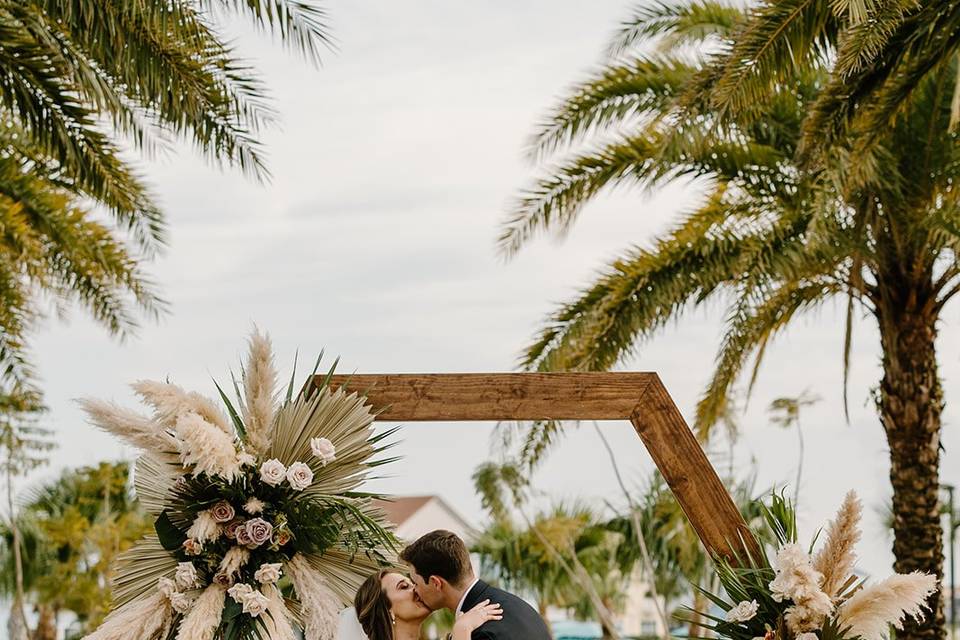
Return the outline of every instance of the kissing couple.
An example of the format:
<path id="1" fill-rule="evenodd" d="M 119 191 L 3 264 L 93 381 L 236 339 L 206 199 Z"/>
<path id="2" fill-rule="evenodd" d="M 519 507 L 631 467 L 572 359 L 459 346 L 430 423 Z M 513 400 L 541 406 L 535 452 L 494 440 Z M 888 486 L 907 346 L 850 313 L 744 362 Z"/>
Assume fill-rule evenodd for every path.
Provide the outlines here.
<path id="1" fill-rule="evenodd" d="M 426 534 L 405 548 L 399 558 L 408 566 L 408 575 L 388 570 L 382 570 L 370 576 L 357 591 L 354 602 L 357 618 L 368 640 L 418 640 L 423 621 L 434 611 L 445 608 L 455 612 L 456 622 L 448 640 L 500 640 L 505 639 L 550 640 L 551 636 L 544 622 L 536 610 L 517 596 L 487 584 L 475 576 L 466 545 L 456 534 L 441 529 Z"/>

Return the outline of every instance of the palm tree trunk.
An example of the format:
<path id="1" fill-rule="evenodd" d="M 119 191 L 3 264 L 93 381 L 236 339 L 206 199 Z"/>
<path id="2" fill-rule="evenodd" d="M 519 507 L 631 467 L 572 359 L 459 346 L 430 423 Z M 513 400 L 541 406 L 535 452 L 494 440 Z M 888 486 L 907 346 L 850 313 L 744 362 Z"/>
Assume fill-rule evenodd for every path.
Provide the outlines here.
<path id="1" fill-rule="evenodd" d="M 33 635 L 33 640 L 57 640 L 58 631 L 57 622 L 57 611 L 53 606 L 46 604 L 38 605 L 37 611 L 38 615 L 37 627 Z"/>
<path id="2" fill-rule="evenodd" d="M 619 638 L 615 628 L 611 628 L 610 623 L 611 621 L 605 618 L 601 618 L 601 629 L 602 633 L 601 637 L 605 640 Z M 609 610 L 611 609 L 612 603 L 605 599 L 603 602 L 604 606 Z"/>
<path id="3" fill-rule="evenodd" d="M 943 547 L 939 503 L 940 430 L 943 398 L 936 360 L 936 315 L 917 311 L 922 308 L 913 298 L 913 304 L 888 303 L 877 307 L 883 353 L 883 377 L 880 387 L 878 407 L 890 450 L 890 477 L 893 491 L 894 569 L 900 573 L 922 571 L 936 576 L 942 586 L 943 578 Z M 928 600 L 929 610 L 924 620 L 917 622 L 908 618 L 903 630 L 897 632 L 897 640 L 943 640 L 946 636 L 942 588 Z"/>
<path id="4" fill-rule="evenodd" d="M 28 630 L 24 608 L 24 595 L 22 549 L 21 538 L 14 507 L 12 488 L 13 483 L 12 464 L 8 459 L 6 480 L 7 488 L 7 504 L 10 522 L 14 560 L 15 588 L 13 601 L 8 622 L 8 633 L 10 640 L 28 640 Z"/>

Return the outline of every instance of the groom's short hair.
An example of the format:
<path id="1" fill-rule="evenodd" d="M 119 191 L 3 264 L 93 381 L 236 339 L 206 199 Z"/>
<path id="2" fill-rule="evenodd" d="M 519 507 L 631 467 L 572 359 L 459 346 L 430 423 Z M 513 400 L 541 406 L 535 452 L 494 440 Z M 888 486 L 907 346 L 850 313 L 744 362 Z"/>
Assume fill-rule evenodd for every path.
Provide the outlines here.
<path id="1" fill-rule="evenodd" d="M 423 580 L 427 581 L 432 576 L 439 576 L 452 585 L 459 586 L 472 574 L 469 553 L 464 541 L 454 533 L 444 530 L 436 530 L 424 535 L 401 551 L 400 558 L 414 567 Z"/>

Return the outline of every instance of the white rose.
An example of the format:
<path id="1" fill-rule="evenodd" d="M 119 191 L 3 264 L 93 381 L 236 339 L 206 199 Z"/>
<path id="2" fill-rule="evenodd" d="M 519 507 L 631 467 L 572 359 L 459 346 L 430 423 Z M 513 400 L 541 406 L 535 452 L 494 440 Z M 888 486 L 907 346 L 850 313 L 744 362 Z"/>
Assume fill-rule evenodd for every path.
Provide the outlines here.
<path id="1" fill-rule="evenodd" d="M 294 490 L 301 491 L 309 487 L 313 480 L 313 473 L 309 466 L 302 462 L 296 462 L 290 465 L 287 471 L 286 478 L 289 483 Z"/>
<path id="2" fill-rule="evenodd" d="M 257 570 L 254 575 L 254 578 L 259 582 L 263 584 L 272 584 L 277 582 L 281 575 L 281 569 L 282 563 L 263 563 Z"/>
<path id="3" fill-rule="evenodd" d="M 177 591 L 175 582 L 169 578 L 165 577 L 158 578 L 157 589 L 162 595 L 169 599 L 173 593 Z"/>
<path id="4" fill-rule="evenodd" d="M 726 621 L 736 623 L 749 621 L 756 616 L 759 606 L 755 599 L 750 601 L 742 601 L 727 612 L 725 617 Z"/>
<path id="5" fill-rule="evenodd" d="M 180 614 L 186 614 L 191 608 L 194 601 L 191 597 L 184 593 L 176 592 L 170 596 L 170 602 L 173 609 Z"/>
<path id="6" fill-rule="evenodd" d="M 279 485 L 284 479 L 286 472 L 285 466 L 277 459 L 269 459 L 260 466 L 260 478 L 267 484 L 274 486 Z"/>
<path id="7" fill-rule="evenodd" d="M 257 590 L 251 590 L 243 599 L 242 606 L 243 612 L 248 614 L 253 617 L 257 617 L 267 609 L 269 599 Z"/>
<path id="8" fill-rule="evenodd" d="M 179 562 L 177 568 L 175 575 L 175 581 L 178 587 L 186 589 L 198 586 L 198 574 L 192 562 Z"/>
<path id="9" fill-rule="evenodd" d="M 817 635 L 812 632 L 803 632 L 805 633 L 798 634 L 795 638 L 795 640 L 819 640 Z"/>
<path id="10" fill-rule="evenodd" d="M 310 444 L 313 455 L 321 460 L 322 464 L 325 466 L 336 459 L 336 448 L 329 439 L 321 437 L 311 439 Z"/>
<path id="11" fill-rule="evenodd" d="M 242 604 L 247 596 L 253 591 L 252 587 L 246 583 L 238 582 L 227 590 L 228 595 L 236 602 Z"/>

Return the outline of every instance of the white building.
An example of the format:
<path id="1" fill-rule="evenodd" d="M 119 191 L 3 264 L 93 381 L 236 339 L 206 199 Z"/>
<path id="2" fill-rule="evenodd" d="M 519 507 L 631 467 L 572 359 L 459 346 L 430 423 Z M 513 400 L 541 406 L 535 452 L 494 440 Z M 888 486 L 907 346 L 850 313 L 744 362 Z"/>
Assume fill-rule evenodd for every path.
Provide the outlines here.
<path id="1" fill-rule="evenodd" d="M 649 586 L 640 576 L 638 571 L 630 581 L 627 591 L 626 604 L 622 613 L 617 619 L 621 633 L 628 636 L 663 636 L 665 631 L 661 618 L 657 610 L 657 604 L 649 594 Z M 663 607 L 662 597 L 659 605 Z"/>
<path id="2" fill-rule="evenodd" d="M 375 505 L 381 508 L 387 515 L 387 520 L 395 526 L 395 533 L 403 542 L 411 542 L 428 532 L 439 529 L 452 531 L 470 544 L 476 537 L 476 530 L 446 502 L 437 495 L 427 495 L 425 496 L 407 496 L 375 501 Z"/>

